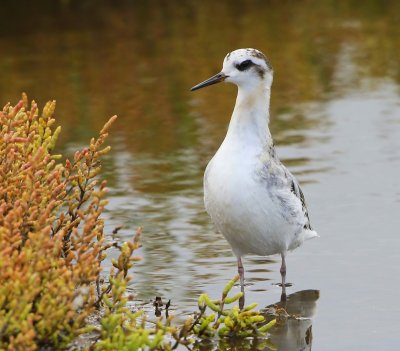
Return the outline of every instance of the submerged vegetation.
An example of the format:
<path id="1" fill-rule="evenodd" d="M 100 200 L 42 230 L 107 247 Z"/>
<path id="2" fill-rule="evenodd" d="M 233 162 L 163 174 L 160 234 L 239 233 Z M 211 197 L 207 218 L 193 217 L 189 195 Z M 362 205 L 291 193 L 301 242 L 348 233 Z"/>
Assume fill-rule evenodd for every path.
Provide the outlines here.
<path id="1" fill-rule="evenodd" d="M 181 345 L 190 346 L 200 339 L 259 336 L 264 336 L 275 323 L 275 319 L 266 324 L 265 316 L 254 310 L 257 305 L 253 304 L 241 310 L 236 306 L 228 309 L 226 305 L 235 303 L 242 295 L 228 296 L 238 277 L 227 284 L 220 300 L 211 300 L 205 293 L 199 297 L 199 310 L 179 326 L 172 325 L 173 315 L 150 322 L 144 310 L 129 307 L 126 287 L 130 280 L 128 271 L 139 258 L 133 254 L 139 246 L 140 228 L 131 240 L 122 244 L 109 241 L 104 229 L 104 222 L 101 217 L 106 205 L 106 182 L 100 179 L 101 157 L 110 151 L 110 147 L 104 145 L 109 129 L 117 116 L 112 117 L 101 130 L 97 138 L 92 138 L 88 147 L 76 151 L 72 159 L 61 160 L 61 155 L 52 154 L 61 127 L 54 128 L 55 101 L 48 102 L 41 112 L 34 101 L 29 105 L 27 96 L 23 93 L 23 98 L 16 106 L 6 105 L 0 115 L 0 350 L 37 350 L 43 347 L 66 349 L 80 335 L 90 334 L 90 345 L 86 346 L 89 350 L 131 350 L 148 349 L 171 350 Z M 102 264 L 110 247 L 119 250 L 119 257 L 111 261 L 113 266 L 106 283 L 102 283 Z M 90 324 L 89 319 L 97 310 L 99 323 Z"/>

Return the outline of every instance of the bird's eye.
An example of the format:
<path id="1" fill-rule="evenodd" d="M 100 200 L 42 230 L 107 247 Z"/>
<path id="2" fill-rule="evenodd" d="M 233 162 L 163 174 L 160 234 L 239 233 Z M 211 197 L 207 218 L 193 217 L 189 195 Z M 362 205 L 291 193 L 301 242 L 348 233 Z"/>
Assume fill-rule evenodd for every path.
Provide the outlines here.
<path id="1" fill-rule="evenodd" d="M 243 71 L 249 68 L 253 63 L 251 60 L 246 60 L 242 62 L 241 63 L 236 65 L 236 67 L 239 71 Z"/>

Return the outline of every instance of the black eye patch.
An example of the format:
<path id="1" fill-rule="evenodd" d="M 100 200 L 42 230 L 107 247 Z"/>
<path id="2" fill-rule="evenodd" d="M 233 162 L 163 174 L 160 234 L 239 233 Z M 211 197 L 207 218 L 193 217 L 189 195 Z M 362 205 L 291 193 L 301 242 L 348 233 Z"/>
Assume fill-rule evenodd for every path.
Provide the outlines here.
<path id="1" fill-rule="evenodd" d="M 240 63 L 241 64 L 236 64 L 236 68 L 240 71 L 243 71 L 247 69 L 253 65 L 255 64 L 250 60 L 246 60 Z"/>

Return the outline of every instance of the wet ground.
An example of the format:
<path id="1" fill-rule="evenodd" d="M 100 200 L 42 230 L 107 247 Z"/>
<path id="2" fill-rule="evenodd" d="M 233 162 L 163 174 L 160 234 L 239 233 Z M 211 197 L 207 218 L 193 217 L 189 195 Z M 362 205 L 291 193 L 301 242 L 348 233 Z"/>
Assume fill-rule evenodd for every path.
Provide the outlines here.
<path id="1" fill-rule="evenodd" d="M 112 113 L 120 115 L 111 138 L 113 149 L 104 166 L 111 192 L 107 215 L 109 232 L 116 225 L 124 224 L 116 239 L 128 238 L 137 226 L 144 226 L 142 261 L 136 268 L 132 287 L 142 303 L 147 304 L 156 296 L 171 300 L 173 312 L 183 317 L 195 309 L 198 295 L 203 292 L 217 298 L 226 282 L 236 274 L 236 263 L 229 246 L 220 234 L 215 232 L 202 206 L 202 177 L 205 166 L 222 141 L 237 92 L 232 86 L 220 85 L 194 93 L 187 91 L 190 87 L 219 71 L 224 54 L 239 47 L 257 47 L 269 56 L 275 73 L 271 106 L 271 127 L 279 156 L 302 184 L 313 225 L 321 237 L 308 242 L 288 256 L 289 301 L 286 307 L 304 318 L 274 332 L 272 342 L 281 350 L 309 350 L 311 342 L 314 350 L 397 350 L 400 342 L 399 268 L 400 264 L 400 88 L 400 26 L 400 5 L 394 1 L 342 2 L 338 5 L 327 1 L 300 1 L 293 4 L 277 2 L 188 2 L 184 5 L 172 2 L 150 2 L 145 6 L 122 1 L 120 6 L 84 1 L 78 6 L 74 1 L 55 3 L 43 1 L 33 10 L 20 13 L 14 2 L 6 2 L 5 9 L 10 15 L 0 32 L 0 73 L 2 78 L 0 97 L 3 102 L 16 101 L 23 90 L 42 104 L 51 97 L 58 101 L 58 120 L 64 129 L 59 148 L 65 154 L 86 143 Z M 246 300 L 263 308 L 279 301 L 279 257 L 247 257 L 244 261 L 246 272 Z M 22 15 L 17 27 L 14 19 Z"/>

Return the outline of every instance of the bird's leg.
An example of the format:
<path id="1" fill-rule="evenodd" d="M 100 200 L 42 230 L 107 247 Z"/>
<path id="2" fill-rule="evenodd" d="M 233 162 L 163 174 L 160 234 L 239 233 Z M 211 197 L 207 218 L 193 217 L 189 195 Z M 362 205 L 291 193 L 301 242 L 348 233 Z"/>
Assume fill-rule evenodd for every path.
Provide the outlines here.
<path id="1" fill-rule="evenodd" d="M 243 309 L 245 301 L 244 288 L 244 268 L 241 259 L 241 257 L 238 257 L 237 259 L 239 278 L 240 276 L 240 283 L 241 291 L 243 294 L 241 298 L 239 300 L 239 308 L 242 309 Z"/>
<path id="2" fill-rule="evenodd" d="M 282 262 L 280 270 L 282 282 L 282 286 L 281 301 L 286 301 L 286 266 L 285 257 L 285 253 L 282 253 L 281 256 L 282 258 Z"/>

